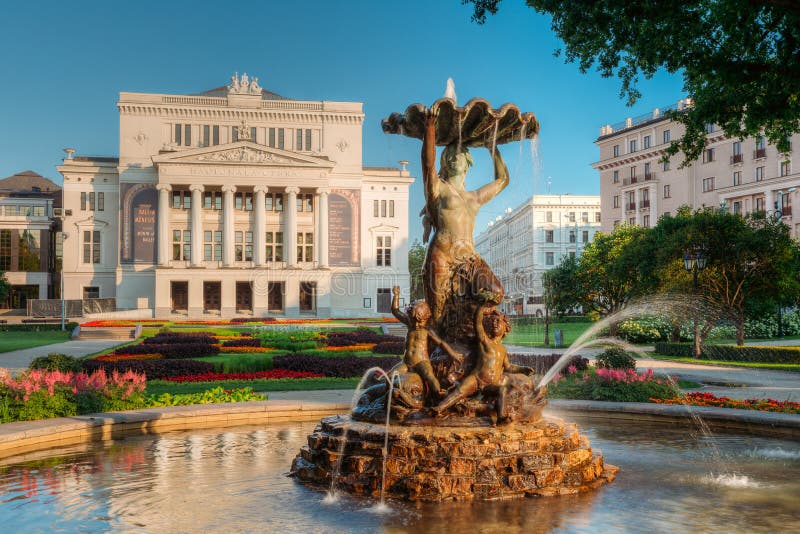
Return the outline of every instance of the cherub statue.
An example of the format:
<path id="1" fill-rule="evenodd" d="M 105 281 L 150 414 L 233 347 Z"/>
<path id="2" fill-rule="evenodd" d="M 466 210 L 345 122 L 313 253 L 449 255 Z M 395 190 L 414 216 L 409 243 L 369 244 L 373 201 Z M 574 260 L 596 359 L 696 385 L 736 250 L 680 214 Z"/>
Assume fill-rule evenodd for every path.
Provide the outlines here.
<path id="1" fill-rule="evenodd" d="M 494 309 L 486 313 L 494 299 L 494 295 L 480 294 L 482 302 L 475 312 L 474 326 L 478 342 L 477 359 L 475 367 L 446 398 L 435 407 L 434 411 L 439 414 L 478 392 L 495 396 L 495 408 L 498 423 L 506 422 L 509 417 L 506 410 L 506 395 L 514 386 L 509 379 L 509 374 L 523 374 L 529 377 L 534 374 L 534 370 L 528 367 L 513 365 L 501 340 L 510 332 L 510 323 L 505 315 Z"/>
<path id="2" fill-rule="evenodd" d="M 430 308 L 424 300 L 418 300 L 406 309 L 405 313 L 400 310 L 399 306 L 400 290 L 399 286 L 393 286 L 392 312 L 395 317 L 408 327 L 403 358 L 403 362 L 408 369 L 420 375 L 427 386 L 430 397 L 441 398 L 445 396 L 446 391 L 441 389 L 441 385 L 433 370 L 428 353 L 429 339 L 439 346 L 455 359 L 463 359 L 462 355 L 454 350 L 448 343 L 443 340 L 432 330 L 426 327 L 431 315 Z"/>
<path id="3" fill-rule="evenodd" d="M 243 72 L 240 83 L 240 87 L 242 91 L 247 91 L 249 86 L 249 79 L 247 74 Z"/>
<path id="4" fill-rule="evenodd" d="M 250 81 L 249 92 L 251 94 L 257 94 L 255 95 L 261 94 L 261 88 L 258 82 L 258 77 L 253 76 L 251 83 Z"/>

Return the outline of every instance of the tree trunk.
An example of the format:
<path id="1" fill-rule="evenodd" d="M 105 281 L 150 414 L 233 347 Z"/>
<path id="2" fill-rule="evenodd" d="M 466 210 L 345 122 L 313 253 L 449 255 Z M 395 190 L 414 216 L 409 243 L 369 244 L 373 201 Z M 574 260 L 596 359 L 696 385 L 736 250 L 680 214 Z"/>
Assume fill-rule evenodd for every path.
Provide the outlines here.
<path id="1" fill-rule="evenodd" d="M 744 346 L 744 313 L 740 312 L 737 316 L 736 321 L 736 342 L 738 346 Z"/>
<path id="2" fill-rule="evenodd" d="M 693 326 L 693 339 L 694 343 L 693 352 L 694 358 L 699 359 L 701 355 L 701 342 L 698 322 L 695 319 Z"/>
<path id="3" fill-rule="evenodd" d="M 618 327 L 618 323 L 616 322 L 612 322 L 609 326 L 609 333 L 610 337 L 616 337 L 617 335 Z"/>
<path id="4" fill-rule="evenodd" d="M 545 347 L 549 347 L 549 323 L 550 325 L 549 316 L 549 311 L 546 307 L 545 310 L 545 320 L 544 343 Z"/>
<path id="5" fill-rule="evenodd" d="M 670 342 L 680 342 L 680 335 L 681 325 L 679 321 L 673 321 L 671 325 Z"/>

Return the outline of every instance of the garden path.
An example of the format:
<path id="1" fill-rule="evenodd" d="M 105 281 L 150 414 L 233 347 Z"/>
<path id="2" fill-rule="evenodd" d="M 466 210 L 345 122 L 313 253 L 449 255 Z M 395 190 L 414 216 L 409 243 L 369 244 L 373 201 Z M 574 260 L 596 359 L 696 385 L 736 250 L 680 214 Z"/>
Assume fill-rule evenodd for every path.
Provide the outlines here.
<path id="1" fill-rule="evenodd" d="M 66 342 L 2 353 L 0 353 L 0 368 L 6 368 L 14 375 L 28 368 L 29 364 L 34 358 L 52 353 L 60 353 L 79 357 L 98 352 L 115 346 L 124 343 L 124 341 L 116 340 L 94 340 L 90 341 L 84 340 L 72 340 Z"/>

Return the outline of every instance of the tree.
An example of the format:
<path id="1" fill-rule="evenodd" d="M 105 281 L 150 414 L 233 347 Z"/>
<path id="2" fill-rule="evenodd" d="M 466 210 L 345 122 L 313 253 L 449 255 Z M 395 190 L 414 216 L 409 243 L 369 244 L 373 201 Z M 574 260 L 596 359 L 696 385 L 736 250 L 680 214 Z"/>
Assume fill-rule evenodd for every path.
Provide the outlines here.
<path id="1" fill-rule="evenodd" d="M 410 295 L 412 301 L 424 298 L 423 285 L 423 266 L 426 253 L 425 247 L 416 239 L 409 249 L 408 256 L 408 265 L 410 277 Z"/>
<path id="2" fill-rule="evenodd" d="M 795 0 L 527 0 L 528 7 L 552 17 L 552 28 L 565 45 L 566 62 L 577 62 L 583 74 L 595 65 L 603 77 L 618 76 L 622 82 L 620 94 L 632 106 L 641 95 L 637 87 L 640 75 L 650 79 L 658 70 L 682 74 L 686 91 L 693 98 L 693 105 L 685 111 L 669 111 L 672 118 L 686 125 L 686 135 L 670 144 L 668 156 L 683 151 L 687 163 L 698 159 L 706 145 L 706 124 L 718 124 L 729 136 L 740 138 L 764 134 L 781 152 L 789 152 L 789 135 L 800 130 L 800 3 Z M 501 0 L 461 0 L 465 4 L 474 4 L 473 20 L 483 24 L 488 13 L 496 14 Z"/>
<path id="3" fill-rule="evenodd" d="M 580 295 L 577 282 L 578 262 L 576 258 L 568 255 L 564 257 L 558 266 L 545 272 L 542 279 L 543 291 L 543 301 L 545 308 L 545 326 L 544 341 L 545 345 L 549 345 L 549 338 L 550 314 L 559 316 L 580 305 Z"/>
<path id="4" fill-rule="evenodd" d="M 592 310 L 604 315 L 610 315 L 620 310 L 632 299 L 645 291 L 648 285 L 643 284 L 639 264 L 642 257 L 640 252 L 648 229 L 624 224 L 616 228 L 611 234 L 597 233 L 593 241 L 587 245 L 578 263 L 577 276 L 581 304 L 587 311 Z M 615 325 L 611 325 L 611 335 L 615 335 Z"/>

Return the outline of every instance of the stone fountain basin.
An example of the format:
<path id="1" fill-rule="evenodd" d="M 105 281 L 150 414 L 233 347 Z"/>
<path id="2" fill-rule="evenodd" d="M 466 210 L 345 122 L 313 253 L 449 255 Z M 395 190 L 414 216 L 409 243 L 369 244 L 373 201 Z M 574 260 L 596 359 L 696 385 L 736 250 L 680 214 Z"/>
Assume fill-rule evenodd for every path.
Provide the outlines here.
<path id="1" fill-rule="evenodd" d="M 408 106 L 404 113 L 394 113 L 381 122 L 384 133 L 404 135 L 411 138 L 423 139 L 426 115 L 429 110 L 436 114 L 436 146 L 445 146 L 458 141 L 464 146 L 471 147 L 499 145 L 536 137 L 539 132 L 539 124 L 532 112 L 522 112 L 515 104 L 507 103 L 494 110 L 487 100 L 480 98 L 473 98 L 462 107 L 458 107 L 452 98 L 442 98 L 433 103 L 430 108 L 418 103 Z"/>

